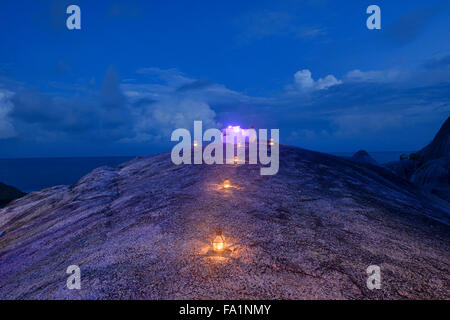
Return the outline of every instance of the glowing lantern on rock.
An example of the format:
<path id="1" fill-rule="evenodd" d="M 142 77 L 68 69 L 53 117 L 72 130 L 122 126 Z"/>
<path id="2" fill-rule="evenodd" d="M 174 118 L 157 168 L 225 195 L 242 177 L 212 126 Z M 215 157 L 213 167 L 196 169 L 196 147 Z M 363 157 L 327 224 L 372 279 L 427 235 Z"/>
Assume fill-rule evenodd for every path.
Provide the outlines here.
<path id="1" fill-rule="evenodd" d="M 234 163 L 237 164 L 238 162 L 238 157 L 236 156 L 234 156 Z"/>
<path id="2" fill-rule="evenodd" d="M 195 147 L 199 146 L 198 145 L 197 140 L 194 140 L 193 145 Z"/>
<path id="3" fill-rule="evenodd" d="M 223 187 L 226 189 L 230 188 L 231 186 L 231 185 L 229 180 L 225 180 L 223 183 Z"/>
<path id="4" fill-rule="evenodd" d="M 222 231 L 220 230 L 216 230 L 216 235 L 213 241 L 213 249 L 215 252 L 219 252 L 219 253 L 223 251 L 225 246 L 225 240 L 222 234 Z"/>
<path id="5" fill-rule="evenodd" d="M 270 137 L 269 144 L 271 146 L 273 146 L 275 144 L 272 137 L 271 139 Z"/>

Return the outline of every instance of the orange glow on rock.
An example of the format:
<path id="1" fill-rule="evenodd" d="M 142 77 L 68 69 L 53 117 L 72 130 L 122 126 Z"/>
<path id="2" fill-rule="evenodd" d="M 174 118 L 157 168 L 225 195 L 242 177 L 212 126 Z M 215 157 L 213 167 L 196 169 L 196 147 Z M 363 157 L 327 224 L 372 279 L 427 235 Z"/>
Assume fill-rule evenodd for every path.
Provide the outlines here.
<path id="1" fill-rule="evenodd" d="M 225 247 L 225 239 L 222 234 L 222 231 L 220 230 L 216 230 L 216 235 L 213 241 L 213 249 L 214 251 L 219 253 L 223 251 Z"/>
<path id="2" fill-rule="evenodd" d="M 226 189 L 230 188 L 231 186 L 231 184 L 229 180 L 225 180 L 223 183 L 223 187 Z"/>

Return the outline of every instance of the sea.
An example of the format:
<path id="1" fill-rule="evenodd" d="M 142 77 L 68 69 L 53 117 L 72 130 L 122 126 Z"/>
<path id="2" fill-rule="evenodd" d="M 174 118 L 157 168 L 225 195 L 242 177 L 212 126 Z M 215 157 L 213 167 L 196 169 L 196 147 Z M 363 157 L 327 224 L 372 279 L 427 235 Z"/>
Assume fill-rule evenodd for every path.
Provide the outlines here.
<path id="1" fill-rule="evenodd" d="M 134 158 L 135 157 L 84 157 L 82 158 L 37 158 L 15 159 L 0 159 L 0 182 L 14 187 L 26 193 L 32 192 L 59 185 L 69 185 L 74 184 L 81 178 L 96 168 L 104 166 L 116 167 Z"/>
<path id="2" fill-rule="evenodd" d="M 82 158 L 34 158 L 12 159 L 0 159 L 0 182 L 8 185 L 13 186 L 22 191 L 28 193 L 59 185 L 70 185 L 74 184 L 81 178 L 96 168 L 103 166 L 117 167 L 136 157 L 84 157 Z M 411 152 L 368 152 L 379 164 L 383 164 L 392 161 L 398 160 L 401 154 Z M 350 152 L 337 152 L 332 154 L 337 156 L 346 157 L 350 157 L 354 154 Z"/>
<path id="3" fill-rule="evenodd" d="M 413 153 L 415 151 L 396 151 L 394 152 L 368 152 L 371 157 L 379 164 L 382 165 L 392 161 L 395 161 L 400 159 L 400 155 Z M 337 152 L 333 153 L 330 153 L 337 156 L 346 157 L 352 157 L 354 153 L 355 152 Z"/>

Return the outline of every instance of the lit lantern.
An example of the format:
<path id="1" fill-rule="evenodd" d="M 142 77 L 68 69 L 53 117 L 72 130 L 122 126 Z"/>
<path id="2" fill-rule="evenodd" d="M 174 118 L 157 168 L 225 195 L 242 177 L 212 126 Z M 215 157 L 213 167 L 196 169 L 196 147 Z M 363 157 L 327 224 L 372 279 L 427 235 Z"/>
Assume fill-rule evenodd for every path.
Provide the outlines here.
<path id="1" fill-rule="evenodd" d="M 225 246 L 225 240 L 222 234 L 222 230 L 216 230 L 216 235 L 213 241 L 212 246 L 213 244 L 213 249 L 214 251 L 219 253 L 223 251 Z"/>
<path id="2" fill-rule="evenodd" d="M 231 185 L 229 180 L 225 180 L 223 183 L 223 187 L 226 189 L 230 188 L 231 186 Z"/>
<path id="3" fill-rule="evenodd" d="M 273 146 L 275 144 L 272 137 L 271 139 L 270 137 L 269 144 L 271 146 Z"/>
<path id="4" fill-rule="evenodd" d="M 238 157 L 236 156 L 234 156 L 234 163 L 237 164 L 238 162 Z"/>
<path id="5" fill-rule="evenodd" d="M 199 146 L 198 145 L 198 144 L 197 140 L 194 140 L 193 145 L 195 147 Z"/>

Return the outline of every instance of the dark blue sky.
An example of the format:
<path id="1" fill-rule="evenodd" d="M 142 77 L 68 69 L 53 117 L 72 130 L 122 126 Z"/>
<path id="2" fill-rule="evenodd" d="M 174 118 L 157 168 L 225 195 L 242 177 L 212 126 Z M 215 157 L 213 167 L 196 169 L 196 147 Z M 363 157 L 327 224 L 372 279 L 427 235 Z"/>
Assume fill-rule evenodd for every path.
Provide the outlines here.
<path id="1" fill-rule="evenodd" d="M 0 157 L 37 157 L 147 154 L 171 149 L 170 134 L 175 128 L 192 126 L 193 120 L 203 120 L 206 127 L 220 127 L 230 124 L 280 129 L 281 142 L 326 152 L 366 150 L 373 151 L 416 150 L 430 141 L 450 112 L 450 6 L 443 1 L 329 1 L 325 0 L 273 1 L 33 1 L 14 0 L 0 3 Z M 82 14 L 82 30 L 70 31 L 66 29 L 66 7 L 71 4 L 80 5 Z M 382 30 L 366 29 L 366 9 L 372 3 L 381 7 Z"/>

